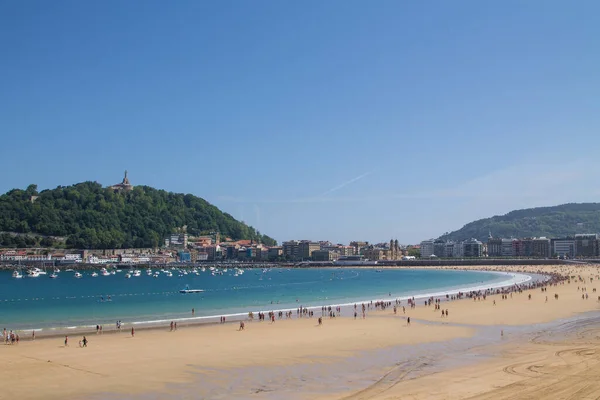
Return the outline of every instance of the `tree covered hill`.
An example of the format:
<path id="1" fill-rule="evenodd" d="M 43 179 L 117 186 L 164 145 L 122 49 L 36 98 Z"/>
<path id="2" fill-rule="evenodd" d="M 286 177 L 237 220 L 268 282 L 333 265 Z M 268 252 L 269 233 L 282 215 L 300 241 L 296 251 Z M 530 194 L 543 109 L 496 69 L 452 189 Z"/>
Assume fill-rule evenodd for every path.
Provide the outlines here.
<path id="1" fill-rule="evenodd" d="M 507 238 L 540 237 L 559 237 L 570 236 L 580 233 L 600 233 L 600 203 L 571 203 L 552 207 L 542 207 L 512 211 L 504 215 L 478 220 L 467 224 L 459 230 L 443 235 L 438 239 L 458 241 L 475 238 L 486 242 L 490 232 L 494 237 Z"/>
<path id="2" fill-rule="evenodd" d="M 164 238 L 178 228 L 187 226 L 187 232 L 191 234 L 218 232 L 223 236 L 237 240 L 242 239 L 252 239 L 268 245 L 276 244 L 275 240 L 238 221 L 201 198 L 188 194 L 179 194 L 144 186 L 136 186 L 129 192 L 116 192 L 95 182 L 83 182 L 75 185 L 37 192 L 37 185 L 31 185 L 25 190 L 13 189 L 0 197 L 0 231 L 49 236 L 67 237 L 66 247 L 88 249 L 146 247 L 156 247 L 164 243 Z M 7 245 L 8 235 L 2 235 L 3 244 Z M 50 245 L 51 239 L 46 238 L 42 244 Z"/>

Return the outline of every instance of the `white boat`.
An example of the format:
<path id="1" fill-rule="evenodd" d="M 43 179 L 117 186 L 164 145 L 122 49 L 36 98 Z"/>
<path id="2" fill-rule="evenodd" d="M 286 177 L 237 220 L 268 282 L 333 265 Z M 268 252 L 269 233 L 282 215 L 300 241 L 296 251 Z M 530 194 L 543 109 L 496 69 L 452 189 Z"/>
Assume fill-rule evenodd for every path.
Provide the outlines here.
<path id="1" fill-rule="evenodd" d="M 24 277 L 23 276 L 19 271 L 15 270 L 14 272 L 13 270 L 12 277 L 16 279 L 20 279 Z"/>
<path id="2" fill-rule="evenodd" d="M 62 271 L 58 268 L 54 268 L 54 271 L 52 271 L 56 274 L 61 272 Z"/>
<path id="3" fill-rule="evenodd" d="M 93 277 L 97 277 L 100 275 L 96 272 L 94 272 L 90 275 Z"/>
<path id="4" fill-rule="evenodd" d="M 172 272 L 168 271 L 164 274 L 168 277 L 172 277 L 173 276 Z"/>
<path id="5" fill-rule="evenodd" d="M 58 276 L 58 274 L 54 273 L 49 276 L 51 279 L 56 279 Z"/>
<path id="6" fill-rule="evenodd" d="M 201 289 L 189 289 L 189 285 L 188 287 L 187 284 L 185 289 L 181 289 L 179 292 L 183 294 L 192 293 L 200 293 L 205 291 Z"/>
<path id="7" fill-rule="evenodd" d="M 101 270 L 101 275 L 104 276 L 108 276 L 111 274 L 106 270 L 102 271 Z"/>
<path id="8" fill-rule="evenodd" d="M 77 271 L 74 275 L 75 278 L 82 278 L 82 274 L 78 272 Z"/>
<path id="9" fill-rule="evenodd" d="M 27 271 L 27 276 L 32 278 L 39 277 L 39 272 L 33 269 L 31 269 Z"/>
<path id="10" fill-rule="evenodd" d="M 43 274 L 45 275 L 47 273 L 38 268 L 32 268 L 27 271 L 28 277 L 38 277 Z"/>
<path id="11" fill-rule="evenodd" d="M 126 273 L 125 276 L 125 278 L 129 279 L 130 277 L 131 279 L 131 274 L 130 273 Z"/>
<path id="12" fill-rule="evenodd" d="M 133 274 L 134 277 L 137 277 L 141 276 L 141 271 L 139 270 L 135 270 Z"/>

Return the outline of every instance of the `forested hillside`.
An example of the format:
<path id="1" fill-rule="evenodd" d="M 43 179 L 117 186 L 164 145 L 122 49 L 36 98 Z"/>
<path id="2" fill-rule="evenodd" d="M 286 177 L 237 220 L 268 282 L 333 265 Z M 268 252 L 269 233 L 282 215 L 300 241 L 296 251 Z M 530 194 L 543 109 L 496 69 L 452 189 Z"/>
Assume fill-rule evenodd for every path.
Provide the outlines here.
<path id="1" fill-rule="evenodd" d="M 571 203 L 552 207 L 542 207 L 512 211 L 504 215 L 478 220 L 467 224 L 462 228 L 456 231 L 442 235 L 439 239 L 458 241 L 475 238 L 486 242 L 490 232 L 495 237 L 504 238 L 545 237 L 561 237 L 574 235 L 578 233 L 600 233 L 600 203 Z"/>
<path id="2" fill-rule="evenodd" d="M 0 231 L 51 236 L 67 237 L 66 247 L 87 249 L 149 247 L 156 247 L 163 243 L 165 236 L 185 225 L 189 234 L 220 232 L 222 236 L 234 239 L 252 239 L 268 245 L 276 244 L 273 239 L 238 221 L 201 198 L 188 194 L 178 194 L 139 185 L 128 192 L 115 192 L 95 182 L 83 182 L 75 185 L 37 192 L 37 185 L 30 185 L 26 190 L 14 189 L 0 197 Z M 31 235 L 14 235 L 2 234 L 0 238 L 4 245 L 14 245 L 16 241 L 19 247 L 32 241 Z M 51 245 L 53 238 L 43 238 L 41 244 Z"/>

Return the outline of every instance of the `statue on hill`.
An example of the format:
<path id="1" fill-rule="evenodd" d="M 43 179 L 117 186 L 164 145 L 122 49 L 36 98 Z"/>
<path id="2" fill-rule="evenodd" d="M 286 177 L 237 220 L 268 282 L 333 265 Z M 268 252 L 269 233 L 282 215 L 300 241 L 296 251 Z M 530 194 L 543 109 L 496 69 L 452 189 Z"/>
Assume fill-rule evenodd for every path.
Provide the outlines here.
<path id="1" fill-rule="evenodd" d="M 129 191 L 133 189 L 133 185 L 131 185 L 129 180 L 128 177 L 128 172 L 129 171 L 125 170 L 123 181 L 121 183 L 113 185 L 110 188 L 116 192 Z"/>

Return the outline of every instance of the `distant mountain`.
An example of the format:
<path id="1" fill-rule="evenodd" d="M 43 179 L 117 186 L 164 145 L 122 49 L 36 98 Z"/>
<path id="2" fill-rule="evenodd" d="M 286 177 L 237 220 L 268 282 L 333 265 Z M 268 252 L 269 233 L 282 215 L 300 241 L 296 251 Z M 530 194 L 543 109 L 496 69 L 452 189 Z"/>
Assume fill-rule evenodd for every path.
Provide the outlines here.
<path id="1" fill-rule="evenodd" d="M 506 238 L 541 237 L 560 237 L 569 236 L 579 233 L 600 233 L 600 203 L 571 203 L 552 207 L 540 207 L 513 211 L 501 216 L 495 216 L 490 218 L 482 219 L 469 223 L 459 230 L 444 234 L 438 239 L 458 241 L 475 238 L 486 242 L 490 232 L 493 237 Z"/>
<path id="2" fill-rule="evenodd" d="M 238 221 L 201 198 L 188 194 L 179 194 L 144 186 L 131 186 L 126 176 L 123 183 L 106 188 L 94 181 L 38 192 L 36 185 L 30 185 L 26 190 L 14 189 L 0 196 L 0 231 L 19 234 L 4 233 L 0 235 L 0 245 L 23 247 L 36 245 L 51 246 L 56 244 L 54 237 L 66 237 L 66 247 L 87 249 L 159 247 L 164 242 L 164 238 L 179 228 L 186 226 L 187 232 L 191 234 L 218 232 L 224 237 L 229 237 L 235 240 L 250 239 L 269 245 L 276 244 L 275 240 Z"/>

